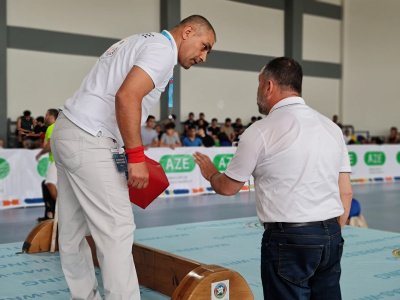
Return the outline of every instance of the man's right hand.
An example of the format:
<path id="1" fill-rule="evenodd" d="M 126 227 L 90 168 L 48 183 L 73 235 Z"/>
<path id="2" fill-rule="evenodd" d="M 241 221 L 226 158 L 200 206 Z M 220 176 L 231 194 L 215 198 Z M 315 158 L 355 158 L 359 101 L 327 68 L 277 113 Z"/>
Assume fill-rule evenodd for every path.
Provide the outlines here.
<path id="1" fill-rule="evenodd" d="M 128 163 L 128 185 L 134 188 L 140 189 L 145 188 L 148 186 L 149 176 L 149 172 L 147 166 L 145 162 L 140 162 L 142 163 Z"/>

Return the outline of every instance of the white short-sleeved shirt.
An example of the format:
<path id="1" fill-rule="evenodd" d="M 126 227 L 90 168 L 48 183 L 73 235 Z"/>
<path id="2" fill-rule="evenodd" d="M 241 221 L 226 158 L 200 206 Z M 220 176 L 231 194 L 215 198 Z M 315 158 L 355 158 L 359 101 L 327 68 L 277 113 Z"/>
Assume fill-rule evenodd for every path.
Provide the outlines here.
<path id="1" fill-rule="evenodd" d="M 115 95 L 133 66 L 137 66 L 144 70 L 151 78 L 155 87 L 150 93 L 143 98 L 142 107 L 142 125 L 144 125 L 151 107 L 158 103 L 160 97 L 173 73 L 173 69 L 177 62 L 177 49 L 175 41 L 170 33 L 165 31 L 169 38 L 159 33 L 154 32 L 135 35 L 122 40 L 111 46 L 99 59 L 82 83 L 78 91 L 70 98 L 66 102 L 63 108 L 64 115 L 82 129 L 95 136 L 99 134 L 113 138 L 122 146 L 123 142 L 116 120 L 115 109 Z"/>
<path id="2" fill-rule="evenodd" d="M 338 183 L 339 172 L 351 172 L 349 157 L 341 129 L 329 119 L 307 106 L 301 97 L 289 97 L 277 103 L 271 110 L 267 117 L 251 125 L 242 135 L 235 155 L 225 173 L 229 177 L 237 181 L 246 182 L 253 174 L 255 181 L 255 185 L 257 208 L 257 213 L 261 222 L 307 222 L 324 220 L 342 215 L 344 211 L 340 197 Z"/>

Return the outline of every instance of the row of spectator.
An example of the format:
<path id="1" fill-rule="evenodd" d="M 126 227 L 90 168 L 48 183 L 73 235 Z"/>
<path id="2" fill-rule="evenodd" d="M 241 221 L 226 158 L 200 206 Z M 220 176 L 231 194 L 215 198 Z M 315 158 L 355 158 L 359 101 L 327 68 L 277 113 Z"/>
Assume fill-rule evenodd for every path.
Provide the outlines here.
<path id="1" fill-rule="evenodd" d="M 220 125 L 217 119 L 213 118 L 210 123 L 206 119 L 204 113 L 199 113 L 198 119 L 195 119 L 195 114 L 190 112 L 187 119 L 182 124 L 184 129 L 179 134 L 176 130 L 176 117 L 172 114 L 169 119 L 162 122 L 156 123 L 155 116 L 150 116 L 147 120 L 146 125 L 142 127 L 142 141 L 146 147 L 169 147 L 173 148 L 183 146 L 203 146 L 207 147 L 218 146 L 229 146 L 236 145 L 240 136 L 246 128 L 261 118 L 253 116 L 250 123 L 245 126 L 240 118 L 236 118 L 234 123 L 230 118 L 226 118 L 224 123 Z M 30 111 L 26 109 L 16 122 L 16 129 L 15 133 L 17 138 L 18 147 L 33 149 L 41 147 L 47 127 L 43 115 L 33 119 Z M 354 130 L 352 126 L 345 126 L 340 123 L 337 115 L 333 115 L 332 121 L 342 128 L 344 138 L 347 144 L 400 144 L 400 136 L 397 127 L 391 127 L 389 135 L 386 137 L 380 136 L 370 137 L 369 134 L 357 134 Z M 0 140 L 0 147 L 3 147 L 4 142 Z"/>
<path id="2" fill-rule="evenodd" d="M 400 135 L 397 127 L 393 126 L 390 129 L 388 136 L 370 136 L 368 131 L 355 131 L 352 125 L 344 125 L 340 123 L 337 115 L 332 116 L 332 121 L 339 126 L 342 130 L 345 142 L 349 145 L 354 144 L 400 144 Z"/>
<path id="3" fill-rule="evenodd" d="M 47 127 L 45 123 L 45 119 L 42 115 L 36 118 L 33 118 L 29 110 L 24 110 L 23 115 L 18 118 L 16 124 L 16 131 L 15 133 L 17 137 L 18 147 L 26 148 L 30 149 L 34 149 L 42 147 L 43 142 L 45 134 Z"/>
<path id="4" fill-rule="evenodd" d="M 230 118 L 226 118 L 224 123 L 220 126 L 218 122 L 217 118 L 213 118 L 210 124 L 205 118 L 204 113 L 200 113 L 196 121 L 194 113 L 191 112 L 183 123 L 183 130 L 180 134 L 176 130 L 175 116 L 173 114 L 167 121 L 156 123 L 155 116 L 149 116 L 146 122 L 146 125 L 142 127 L 142 141 L 145 147 L 169 147 L 173 149 L 177 147 L 186 146 L 203 146 L 207 147 L 220 146 L 229 146 L 236 145 L 240 136 L 246 128 L 261 118 L 253 116 L 250 123 L 245 126 L 240 118 L 236 118 L 234 124 Z"/>

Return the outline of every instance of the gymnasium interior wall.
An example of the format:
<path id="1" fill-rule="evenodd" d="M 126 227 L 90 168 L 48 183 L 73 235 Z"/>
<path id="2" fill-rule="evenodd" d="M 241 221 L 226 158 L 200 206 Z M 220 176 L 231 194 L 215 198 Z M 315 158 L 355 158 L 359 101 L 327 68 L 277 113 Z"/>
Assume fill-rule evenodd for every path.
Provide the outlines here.
<path id="1" fill-rule="evenodd" d="M 356 129 L 370 130 L 372 134 L 385 134 L 390 126 L 399 126 L 397 115 L 400 106 L 396 91 L 398 84 L 397 70 L 399 65 L 395 58 L 400 49 L 400 41 L 396 38 L 400 20 L 397 16 L 400 6 L 400 2 L 395 0 L 357 0 L 345 1 L 337 0 L 327 0 L 321 1 L 303 0 L 304 6 L 324 3 L 332 8 L 339 7 L 342 12 L 341 18 L 333 17 L 323 12 L 304 13 L 302 18 L 301 59 L 306 67 L 303 86 L 303 96 L 308 104 L 330 118 L 334 114 L 339 114 L 342 123 L 354 125 Z M 117 40 L 137 32 L 160 31 L 160 0 L 122 0 L 117 3 L 103 0 L 69 1 L 35 0 L 0 0 L 6 3 L 6 28 L 18 29 L 24 28 Z M 15 120 L 25 109 L 30 109 L 34 116 L 43 115 L 47 108 L 61 106 L 74 92 L 97 59 L 96 55 L 23 49 L 11 45 L 6 48 L 6 92 L 7 117 Z M 213 50 L 234 53 L 239 60 L 244 55 L 243 66 L 246 66 L 246 54 L 270 57 L 285 55 L 285 15 L 283 1 L 270 1 L 278 5 L 265 6 L 262 1 L 196 0 L 180 0 L 180 14 L 182 18 L 193 13 L 206 15 L 217 31 L 217 42 Z M 259 68 L 220 68 L 215 63 L 187 70 L 181 69 L 180 82 L 180 117 L 183 121 L 190 111 L 198 112 L 203 111 L 208 119 L 216 117 L 221 121 L 228 116 L 232 118 L 239 117 L 246 123 L 252 115 L 257 115 L 256 96 L 258 72 L 267 61 L 261 58 Z M 329 63 L 340 68 L 340 76 L 325 71 L 309 72 L 306 65 L 310 63 Z M 152 112 L 158 119 L 161 110 L 157 106 Z"/>

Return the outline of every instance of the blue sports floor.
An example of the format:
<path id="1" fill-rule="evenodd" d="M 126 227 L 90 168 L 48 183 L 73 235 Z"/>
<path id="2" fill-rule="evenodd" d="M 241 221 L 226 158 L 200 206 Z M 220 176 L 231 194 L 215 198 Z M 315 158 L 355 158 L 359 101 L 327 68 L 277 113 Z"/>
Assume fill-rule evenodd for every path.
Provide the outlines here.
<path id="1" fill-rule="evenodd" d="M 255 216 L 254 192 L 245 193 L 232 197 L 224 197 L 213 195 L 167 199 L 159 199 L 146 210 L 134 209 L 138 229 L 135 234 L 136 242 L 171 252 L 207 264 L 218 264 L 235 270 L 242 274 L 250 285 L 256 299 L 262 299 L 262 291 L 259 270 L 260 243 L 262 230 Z M 343 234 L 346 241 L 342 264 L 343 269 L 341 285 L 344 299 L 370 300 L 375 299 L 400 299 L 400 258 L 393 257 L 391 253 L 393 249 L 400 248 L 400 183 L 354 186 L 354 197 L 360 201 L 363 214 L 366 218 L 370 228 L 364 229 L 345 227 Z M 21 248 L 22 242 L 34 224 L 37 217 L 41 216 L 43 208 L 31 208 L 0 211 L 0 300 L 39 299 L 68 299 L 68 291 L 60 266 L 58 254 L 15 255 Z M 142 299 L 168 299 L 168 298 L 144 288 L 142 288 Z M 100 283 L 102 277 L 98 274 Z"/>

